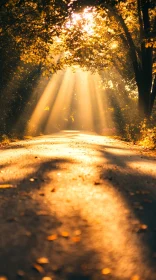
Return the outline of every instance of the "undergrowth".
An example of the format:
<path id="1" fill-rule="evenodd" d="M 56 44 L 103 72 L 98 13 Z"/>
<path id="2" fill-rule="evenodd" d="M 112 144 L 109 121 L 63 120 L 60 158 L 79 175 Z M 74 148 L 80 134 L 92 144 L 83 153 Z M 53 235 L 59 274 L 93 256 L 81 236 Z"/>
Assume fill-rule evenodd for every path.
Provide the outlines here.
<path id="1" fill-rule="evenodd" d="M 152 149 L 156 149 L 156 123 L 154 119 L 152 117 L 150 120 L 146 120 L 146 118 L 141 124 L 140 134 L 140 138 L 138 142 L 140 145 L 146 148 Z"/>

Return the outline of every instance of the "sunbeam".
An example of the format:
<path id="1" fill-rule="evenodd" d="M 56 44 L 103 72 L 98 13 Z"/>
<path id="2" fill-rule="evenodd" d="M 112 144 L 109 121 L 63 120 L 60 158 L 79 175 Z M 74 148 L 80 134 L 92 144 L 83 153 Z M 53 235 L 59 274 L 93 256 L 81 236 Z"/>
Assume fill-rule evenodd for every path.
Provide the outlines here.
<path id="1" fill-rule="evenodd" d="M 70 107 L 72 98 L 73 91 L 74 89 L 75 75 L 76 74 L 72 73 L 71 69 L 67 69 L 67 71 L 66 71 L 63 79 L 56 97 L 55 101 L 51 110 L 49 118 L 44 130 L 44 133 L 49 133 L 54 131 L 55 130 L 65 129 L 66 127 L 66 123 L 68 120 L 68 112 L 70 111 Z"/>
<path id="2" fill-rule="evenodd" d="M 64 71 L 60 71 L 56 74 L 54 74 L 48 84 L 40 98 L 26 128 L 25 134 L 35 135 L 41 133 L 47 134 L 62 130 L 66 130 L 70 129 L 77 130 L 93 131 L 104 134 L 108 131 L 110 127 L 113 127 L 112 112 L 108 110 L 108 98 L 104 88 L 103 90 L 100 74 L 86 71 L 76 66 L 73 72 L 73 68 L 68 68 Z"/>
<path id="3" fill-rule="evenodd" d="M 56 74 L 53 75 L 51 79 L 40 98 L 38 103 L 28 123 L 25 134 L 29 134 L 33 135 L 35 134 L 39 131 L 44 122 L 47 118 L 47 111 L 49 114 L 49 109 L 52 105 L 55 99 L 57 92 L 57 91 L 60 86 L 60 82 L 65 74 L 61 71 Z"/>

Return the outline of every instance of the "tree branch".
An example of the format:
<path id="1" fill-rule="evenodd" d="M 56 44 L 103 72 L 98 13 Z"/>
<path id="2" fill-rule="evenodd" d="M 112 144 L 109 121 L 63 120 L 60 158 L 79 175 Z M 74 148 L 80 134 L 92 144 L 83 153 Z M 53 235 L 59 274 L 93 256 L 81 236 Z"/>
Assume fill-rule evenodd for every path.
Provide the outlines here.
<path id="1" fill-rule="evenodd" d="M 132 62 L 135 75 L 136 82 L 139 87 L 140 85 L 140 72 L 141 70 L 140 65 L 137 58 L 137 51 L 134 43 L 130 33 L 127 26 L 126 25 L 123 18 L 122 17 L 118 12 L 115 7 L 112 7 L 107 4 L 103 4 L 104 7 L 108 9 L 113 16 L 114 16 L 121 26 L 124 32 L 129 48 L 130 55 Z"/>

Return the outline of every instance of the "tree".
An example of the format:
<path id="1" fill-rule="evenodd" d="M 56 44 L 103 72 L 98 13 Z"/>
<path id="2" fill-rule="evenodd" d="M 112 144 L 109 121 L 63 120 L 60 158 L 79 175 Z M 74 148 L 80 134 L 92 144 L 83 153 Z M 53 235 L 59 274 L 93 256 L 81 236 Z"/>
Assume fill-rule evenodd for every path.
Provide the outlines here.
<path id="1" fill-rule="evenodd" d="M 27 62 L 35 63 L 46 65 L 47 61 L 47 56 L 53 43 L 53 37 L 59 34 L 60 28 L 68 15 L 71 1 L 67 0 L 49 0 L 45 1 L 41 0 L 33 0 L 29 1 L 25 0 L 3 0 L 0 6 L 0 37 L 11 37 L 14 41 L 18 49 L 20 49 L 21 59 Z M 53 67 L 55 72 L 60 66 L 53 64 L 51 60 L 51 67 L 55 66 Z"/>
<path id="2" fill-rule="evenodd" d="M 117 7 L 111 7 L 108 5 L 110 13 L 114 15 L 123 29 L 124 33 L 124 40 L 127 45 L 132 63 L 139 95 L 139 111 L 142 116 L 148 117 L 151 115 L 154 102 L 156 95 L 156 78 L 154 66 L 155 60 L 156 59 L 155 55 L 156 41 L 155 43 L 156 27 L 156 18 L 154 8 L 155 8 L 154 1 L 146 0 L 137 0 L 137 7 L 134 6 L 134 1 L 129 0 L 124 3 L 119 3 Z M 139 39 L 136 45 L 128 24 L 126 24 L 126 16 L 125 9 L 129 10 L 131 15 L 132 9 L 135 10 L 136 8 L 136 16 L 138 20 L 138 30 L 137 35 Z"/>
<path id="3" fill-rule="evenodd" d="M 45 1 L 41 0 L 33 0 L 29 1 L 21 0 L 3 0 L 0 6 L 0 35 L 4 37 L 9 35 L 19 47 L 21 59 L 30 63 L 39 64 L 47 70 L 43 73 L 53 72 L 68 65 L 79 64 L 83 67 L 100 70 L 113 65 L 119 72 L 123 74 L 123 78 L 130 80 L 134 77 L 138 91 L 138 95 L 139 111 L 142 116 L 149 117 L 151 114 L 156 94 L 155 60 L 156 48 L 155 38 L 156 32 L 156 22 L 154 1 L 150 0 L 125 0 L 112 1 L 108 0 L 49 0 Z M 84 14 L 78 24 L 73 24 L 74 28 L 68 25 L 75 13 L 82 12 L 85 6 L 89 6 L 87 13 L 93 14 L 95 25 L 92 27 L 93 33 L 87 30 L 88 19 Z M 118 49 L 114 46 L 118 44 Z"/>
<path id="4" fill-rule="evenodd" d="M 101 49 L 106 47 L 106 41 L 115 39 L 122 42 L 124 50 L 120 52 L 118 51 L 114 57 L 108 54 L 109 50 L 103 52 L 105 59 L 110 57 L 110 61 L 113 62 L 120 72 L 123 66 L 126 68 L 128 60 L 121 57 L 127 55 L 131 65 L 128 63 L 130 70 L 132 69 L 138 90 L 138 105 L 140 115 L 144 117 L 148 117 L 151 115 L 156 95 L 156 40 L 156 25 L 155 6 L 154 1 L 148 0 L 141 0 L 135 1 L 131 0 L 123 1 L 114 1 L 104 0 L 102 1 L 97 1 L 97 4 L 101 4 L 103 12 L 102 16 L 106 18 L 107 22 L 107 28 L 103 23 L 103 35 L 101 30 L 101 37 L 105 36 L 105 42 L 102 43 L 103 38 L 99 39 L 101 44 Z M 96 4 L 96 1 L 83 1 L 88 4 Z M 99 47 L 99 55 L 102 53 Z M 94 61 L 96 61 L 95 57 Z"/>

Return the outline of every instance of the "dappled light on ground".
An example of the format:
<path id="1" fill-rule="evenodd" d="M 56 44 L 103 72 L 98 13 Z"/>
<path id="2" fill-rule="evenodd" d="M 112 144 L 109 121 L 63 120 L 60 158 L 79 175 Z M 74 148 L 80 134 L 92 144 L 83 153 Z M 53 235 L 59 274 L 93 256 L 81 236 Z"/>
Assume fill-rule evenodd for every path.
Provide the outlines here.
<path id="1" fill-rule="evenodd" d="M 33 275 L 34 279 L 38 279 L 34 271 L 32 271 L 32 265 L 38 257 L 47 257 L 49 261 L 47 268 L 48 274 L 58 280 L 61 276 L 66 279 L 103 279 L 103 275 L 109 279 L 129 280 L 135 275 L 140 280 L 155 279 L 155 275 L 151 265 L 153 261 L 149 261 L 156 248 L 154 235 L 155 221 L 148 219 L 148 214 L 154 206 L 151 201 L 156 201 L 156 194 L 154 186 L 155 175 L 153 168 L 156 161 L 142 156 L 137 147 L 132 151 L 129 146 L 119 141 L 98 135 L 75 131 L 63 131 L 58 134 L 49 135 L 13 143 L 8 149 L 1 149 L 0 190 L 2 212 L 0 216 L 3 221 L 1 231 L 2 236 L 0 256 L 10 268 L 8 275 L 14 279 L 18 269 L 26 270 L 28 275 Z M 5 266 L 1 261 L 0 272 L 6 273 Z M 139 195 L 145 199 L 141 203 Z M 137 163 L 139 170 L 135 169 Z M 80 272 L 81 277 L 77 278 Z"/>

